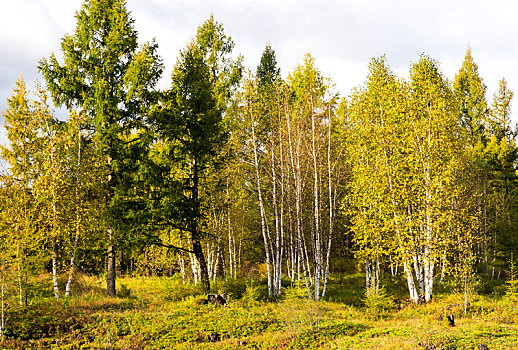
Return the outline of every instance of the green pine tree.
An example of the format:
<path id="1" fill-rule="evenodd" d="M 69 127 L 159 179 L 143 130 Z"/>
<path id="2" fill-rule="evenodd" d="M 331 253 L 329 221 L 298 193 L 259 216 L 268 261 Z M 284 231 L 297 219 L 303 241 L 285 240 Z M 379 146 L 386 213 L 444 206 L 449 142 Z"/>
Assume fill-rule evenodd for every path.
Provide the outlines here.
<path id="1" fill-rule="evenodd" d="M 105 176 L 105 194 L 108 210 L 105 216 L 107 256 L 107 295 L 115 296 L 115 251 L 122 222 L 121 207 L 124 207 L 124 182 L 132 178 L 131 173 L 134 169 L 126 164 L 128 159 L 140 156 L 132 154 L 131 144 L 142 138 L 128 136 L 133 132 L 143 127 L 143 113 L 148 107 L 153 97 L 153 89 L 162 72 L 161 60 L 156 53 L 157 45 L 153 42 L 144 45 L 138 50 L 137 33 L 125 0 L 86 0 L 76 15 L 77 24 L 74 33 L 65 35 L 61 42 L 61 48 L 64 63 L 60 63 L 54 54 L 40 61 L 39 67 L 56 105 L 76 108 L 90 117 L 90 128 L 93 128 L 99 151 L 104 156 Z"/>

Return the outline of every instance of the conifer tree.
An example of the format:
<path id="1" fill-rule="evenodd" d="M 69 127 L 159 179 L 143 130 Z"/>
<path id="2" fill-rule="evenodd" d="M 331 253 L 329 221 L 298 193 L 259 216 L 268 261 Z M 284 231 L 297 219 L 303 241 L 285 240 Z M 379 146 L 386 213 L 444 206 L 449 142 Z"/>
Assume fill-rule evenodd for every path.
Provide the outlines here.
<path id="1" fill-rule="evenodd" d="M 121 183 L 131 177 L 123 174 L 132 169 L 124 169 L 123 161 L 128 155 L 125 149 L 138 138 L 127 138 L 129 134 L 141 127 L 145 109 L 149 107 L 153 87 L 159 78 L 162 70 L 162 64 L 156 53 L 157 45 L 153 42 L 143 45 L 139 51 L 137 41 L 137 32 L 134 28 L 134 21 L 126 7 L 126 0 L 86 0 L 76 15 L 77 24 L 74 33 L 65 35 L 60 45 L 64 62 L 60 63 L 54 54 L 40 61 L 39 68 L 44 77 L 55 103 L 59 106 L 73 107 L 89 116 L 89 121 L 101 153 L 104 157 L 106 196 L 108 210 L 105 217 L 106 229 L 107 263 L 107 294 L 115 297 L 115 252 L 121 223 L 120 210 L 121 203 L 117 194 L 121 187 Z"/>
<path id="2" fill-rule="evenodd" d="M 517 186 L 516 163 L 518 156 L 518 148 L 515 141 L 515 132 L 511 126 L 511 105 L 513 94 L 509 89 L 506 82 L 503 78 L 499 83 L 499 89 L 494 96 L 488 124 L 487 143 L 483 151 L 482 158 L 486 165 L 489 179 L 488 186 L 487 204 L 489 208 L 487 216 L 490 223 L 493 237 L 491 245 L 493 253 L 493 266 L 491 270 L 492 275 L 496 265 L 504 265 L 509 258 L 509 252 L 516 251 L 516 245 L 518 238 L 516 234 L 516 213 L 517 204 L 515 195 Z"/>
<path id="3" fill-rule="evenodd" d="M 157 127 L 158 137 L 164 145 L 164 162 L 160 165 L 170 170 L 164 173 L 163 181 L 170 183 L 169 189 L 164 188 L 168 201 L 160 200 L 163 204 L 160 210 L 165 221 L 181 232 L 187 232 L 192 252 L 196 257 L 203 289 L 206 293 L 210 291 L 210 283 L 207 263 L 202 247 L 202 241 L 208 233 L 203 231 L 206 212 L 204 206 L 208 199 L 203 197 L 203 187 L 202 183 L 209 168 L 213 171 L 217 168 L 219 155 L 222 145 L 226 143 L 228 136 L 223 120 L 223 116 L 232 90 L 239 80 L 241 72 L 240 59 L 233 61 L 229 56 L 235 43 L 225 34 L 222 26 L 212 16 L 198 28 L 196 38 L 182 50 L 172 73 L 172 87 L 165 94 L 161 106 L 157 106 L 154 116 L 154 122 Z"/>
<path id="4" fill-rule="evenodd" d="M 462 66 L 459 71 L 455 76 L 453 87 L 457 105 L 457 109 L 459 114 L 459 120 L 463 126 L 468 130 L 470 144 L 473 148 L 483 141 L 484 133 L 487 124 L 488 110 L 487 103 L 485 95 L 486 91 L 486 86 L 479 74 L 477 65 L 474 61 L 470 48 L 468 48 Z"/>

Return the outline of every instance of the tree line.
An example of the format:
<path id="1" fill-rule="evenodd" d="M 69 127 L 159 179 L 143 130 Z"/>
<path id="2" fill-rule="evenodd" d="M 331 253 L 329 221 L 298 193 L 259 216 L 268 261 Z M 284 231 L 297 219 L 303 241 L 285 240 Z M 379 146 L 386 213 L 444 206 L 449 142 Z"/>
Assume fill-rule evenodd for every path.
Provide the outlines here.
<path id="1" fill-rule="evenodd" d="M 300 284 L 313 299 L 325 297 L 330 274 L 349 261 L 364 270 L 367 294 L 378 294 L 382 272 L 404 277 L 413 302 L 432 300 L 434 284 L 452 276 L 463 282 L 465 291 L 475 276 L 497 279 L 506 277 L 507 265 L 518 247 L 516 162 L 518 154 L 509 112 L 513 96 L 503 78 L 491 103 L 486 98 L 486 88 L 469 48 L 461 68 L 451 82 L 442 74 L 439 63 L 424 54 L 410 66 L 408 80 L 395 76 L 384 56 L 370 60 L 367 81 L 346 97 L 339 97 L 330 78 L 323 75 L 310 54 L 283 79 L 273 48 L 267 44 L 256 69 L 247 69 L 233 51 L 234 42 L 212 15 L 198 27 L 193 39 L 179 52 L 168 89 L 158 90 L 155 85 L 165 72 L 156 41 L 139 45 L 135 24 L 124 0 L 86 0 L 76 15 L 76 30 L 62 38 L 60 57 L 53 54 L 37 62 L 45 87 L 38 86 L 32 98 L 22 78 L 17 81 L 3 114 L 9 143 L 0 150 L 7 167 L 0 178 L 1 286 L 26 304 L 33 278 L 43 271 L 51 272 L 54 297 L 71 296 L 71 284 L 77 273 L 105 274 L 107 295 L 116 296 L 115 277 L 124 274 L 171 275 L 176 273 L 210 291 L 211 281 L 236 279 L 256 271 L 266 279 L 271 300 L 282 295 L 282 280 Z M 50 102 L 69 111 L 66 121 L 56 118 Z"/>

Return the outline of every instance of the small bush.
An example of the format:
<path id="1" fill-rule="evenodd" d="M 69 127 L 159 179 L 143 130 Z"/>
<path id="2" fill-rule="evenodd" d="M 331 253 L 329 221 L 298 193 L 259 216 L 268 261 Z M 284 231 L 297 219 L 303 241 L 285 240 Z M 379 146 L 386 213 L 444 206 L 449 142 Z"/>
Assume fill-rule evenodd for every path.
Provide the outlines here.
<path id="1" fill-rule="evenodd" d="M 509 274 L 509 279 L 507 280 L 506 287 L 506 296 L 512 300 L 517 300 L 518 298 L 518 273 L 516 265 L 513 258 L 513 257 L 512 253 L 511 256 Z"/>
<path id="2" fill-rule="evenodd" d="M 251 280 L 249 284 L 246 287 L 246 289 L 242 296 L 242 300 L 246 303 L 249 304 L 253 304 L 257 302 L 260 298 L 259 287 L 253 285 L 253 281 Z"/>
<path id="3" fill-rule="evenodd" d="M 378 293 L 371 293 L 365 297 L 364 301 L 367 308 L 377 313 L 385 311 L 390 309 L 394 306 L 390 298 L 387 294 L 386 290 L 384 286 L 383 286 L 378 289 Z"/>
<path id="4" fill-rule="evenodd" d="M 295 281 L 292 285 L 287 288 L 286 289 L 284 299 L 290 301 L 288 300 L 293 300 L 307 298 L 309 297 L 305 283 L 300 281 Z"/>
<path id="5" fill-rule="evenodd" d="M 118 289 L 117 293 L 118 297 L 123 298 L 130 298 L 131 296 L 131 289 L 126 286 L 126 285 L 121 283 Z"/>
<path id="6" fill-rule="evenodd" d="M 223 285 L 222 281 L 218 281 L 218 283 L 214 284 L 213 288 L 221 292 L 226 294 L 234 299 L 241 299 L 243 296 L 247 288 L 246 281 L 243 279 L 228 279 Z"/>

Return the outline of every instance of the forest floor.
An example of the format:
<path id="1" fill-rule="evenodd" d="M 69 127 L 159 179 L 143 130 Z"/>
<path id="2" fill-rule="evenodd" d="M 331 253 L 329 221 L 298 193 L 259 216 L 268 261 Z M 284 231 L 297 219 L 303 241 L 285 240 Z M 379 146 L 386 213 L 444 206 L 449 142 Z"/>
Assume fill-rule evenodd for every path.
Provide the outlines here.
<path id="1" fill-rule="evenodd" d="M 433 302 L 423 305 L 414 305 L 405 301 L 404 281 L 395 279 L 388 281 L 380 298 L 365 300 L 362 274 L 333 278 L 329 286 L 327 300 L 316 302 L 303 297 L 305 289 L 295 286 L 287 287 L 281 300 L 274 302 L 264 301 L 264 287 L 241 281 L 215 284 L 214 290 L 229 293 L 228 303 L 224 305 L 202 304 L 203 296 L 196 288 L 176 278 L 161 277 L 119 278 L 117 287 L 120 296 L 114 299 L 103 296 L 104 280 L 92 277 L 81 277 L 73 290 L 80 296 L 57 300 L 48 295 L 33 296 L 25 307 L 8 307 L 6 333 L 0 344 L 1 349 L 21 348 L 84 349 L 480 349 L 483 344 L 489 349 L 518 349 L 518 302 L 502 295 L 502 289 L 492 287 L 493 293 L 473 293 L 467 311 L 464 315 L 463 294 L 455 292 L 453 288 L 441 286 Z M 446 313 L 454 315 L 455 326 L 451 326 L 445 317 Z"/>

